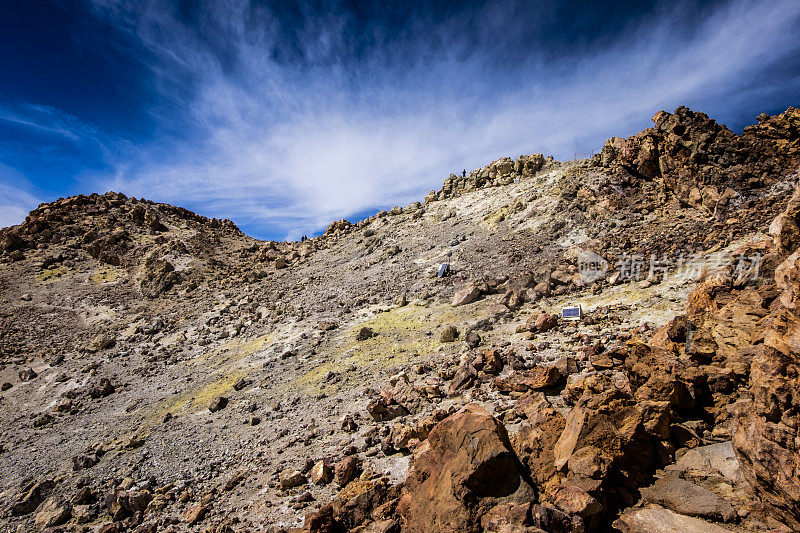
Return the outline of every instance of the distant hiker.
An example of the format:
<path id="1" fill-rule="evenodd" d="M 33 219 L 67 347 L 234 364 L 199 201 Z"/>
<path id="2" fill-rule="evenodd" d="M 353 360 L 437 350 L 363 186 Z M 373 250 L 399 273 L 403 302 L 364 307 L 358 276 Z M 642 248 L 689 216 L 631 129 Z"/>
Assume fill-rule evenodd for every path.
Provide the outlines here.
<path id="1" fill-rule="evenodd" d="M 466 171 L 464 168 L 462 171 L 462 177 L 466 177 Z"/>
<path id="2" fill-rule="evenodd" d="M 437 277 L 441 278 L 446 276 L 449 274 L 450 266 L 449 268 L 449 263 L 444 263 L 440 265 L 437 273 Z"/>

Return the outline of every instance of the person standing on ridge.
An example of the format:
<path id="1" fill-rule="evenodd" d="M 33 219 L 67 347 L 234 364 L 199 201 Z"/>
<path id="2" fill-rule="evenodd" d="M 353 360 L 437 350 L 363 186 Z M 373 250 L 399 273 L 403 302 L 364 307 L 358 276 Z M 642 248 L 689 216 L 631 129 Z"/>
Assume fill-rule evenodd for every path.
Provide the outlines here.
<path id="1" fill-rule="evenodd" d="M 462 177 L 466 177 L 466 171 L 464 168 L 462 171 Z"/>

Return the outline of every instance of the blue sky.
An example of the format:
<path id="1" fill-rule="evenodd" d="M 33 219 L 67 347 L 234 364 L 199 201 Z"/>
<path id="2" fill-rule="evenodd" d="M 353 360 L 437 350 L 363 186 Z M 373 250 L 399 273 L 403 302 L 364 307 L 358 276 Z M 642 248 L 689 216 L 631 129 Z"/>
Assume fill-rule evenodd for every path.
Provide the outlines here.
<path id="1" fill-rule="evenodd" d="M 38 203 L 73 194 L 112 190 L 186 207 L 206 216 L 230 218 L 250 235 L 278 240 L 316 233 L 334 218 L 358 219 L 384 207 L 421 199 L 428 190 L 438 189 L 448 173 L 475 168 L 499 157 L 541 152 L 564 159 L 599 148 L 607 137 L 628 135 L 647 127 L 655 111 L 685 105 L 704 111 L 738 132 L 761 112 L 775 113 L 800 104 L 800 6 L 797 0 L 696 2 L 498 1 L 476 2 L 326 2 L 90 0 L 21 0 L 4 3 L 0 20 L 0 226 L 17 223 Z"/>

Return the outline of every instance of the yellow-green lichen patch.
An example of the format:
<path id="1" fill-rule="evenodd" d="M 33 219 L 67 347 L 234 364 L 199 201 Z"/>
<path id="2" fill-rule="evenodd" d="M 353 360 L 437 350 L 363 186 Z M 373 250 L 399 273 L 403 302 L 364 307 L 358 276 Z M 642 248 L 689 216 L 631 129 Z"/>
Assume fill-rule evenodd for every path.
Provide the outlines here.
<path id="1" fill-rule="evenodd" d="M 323 378 L 330 372 L 334 372 L 341 369 L 341 364 L 337 363 L 324 363 L 316 366 L 310 371 L 294 380 L 288 386 L 292 388 L 299 387 L 306 393 L 311 393 L 315 391 L 323 391 L 325 387 L 322 383 Z"/>
<path id="2" fill-rule="evenodd" d="M 441 223 L 444 219 L 444 215 L 440 212 L 434 214 L 426 211 L 425 217 L 426 221 L 432 225 Z"/>
<path id="3" fill-rule="evenodd" d="M 215 365 L 221 365 L 239 360 L 265 349 L 274 342 L 275 335 L 273 333 L 250 339 L 245 339 L 237 337 L 218 348 L 204 350 L 203 352 L 193 359 L 192 364 L 202 366 L 206 366 L 213 362 Z"/>
<path id="4" fill-rule="evenodd" d="M 447 345 L 439 341 L 441 329 L 446 325 L 457 324 L 476 319 L 488 307 L 492 305 L 493 300 L 485 299 L 470 305 L 453 308 L 448 305 L 429 307 L 410 305 L 379 313 L 348 328 L 343 328 L 331 341 L 333 345 L 329 352 L 333 359 L 319 364 L 309 371 L 277 387 L 312 397 L 321 393 L 330 394 L 371 384 L 376 377 L 385 375 L 387 369 L 410 365 Z M 377 335 L 357 342 L 356 335 L 362 327 L 369 327 Z M 329 383 L 325 379 L 329 372 L 339 374 L 338 378 Z"/>
<path id="5" fill-rule="evenodd" d="M 498 223 L 504 221 L 508 214 L 508 210 L 506 206 L 502 208 L 497 210 L 484 217 L 483 222 L 490 227 L 492 227 Z"/>
<path id="6" fill-rule="evenodd" d="M 37 278 L 42 282 L 46 282 L 55 280 L 60 278 L 66 275 L 69 271 L 66 267 L 62 266 L 58 266 L 60 267 L 55 267 L 43 269 L 40 273 L 37 274 Z"/>
<path id="7" fill-rule="evenodd" d="M 334 341 L 339 344 L 332 349 L 333 360 L 318 365 L 308 372 L 291 381 L 287 386 L 308 395 L 314 395 L 323 392 L 328 393 L 365 385 L 364 376 L 373 373 L 377 374 L 389 368 L 413 363 L 416 359 L 441 347 L 437 332 L 442 314 L 424 307 L 409 305 L 378 314 L 350 328 L 343 330 Z M 376 335 L 368 339 L 360 341 L 355 340 L 357 333 L 363 327 L 369 327 Z M 323 379 L 330 371 L 340 374 L 340 379 L 333 384 L 325 383 Z"/>
<path id="8" fill-rule="evenodd" d="M 157 243 L 156 236 L 151 234 L 145 233 L 135 233 L 132 238 L 133 242 L 139 245 L 143 245 L 149 247 Z"/>
<path id="9" fill-rule="evenodd" d="M 242 355 L 247 355 L 261 351 L 274 342 L 275 334 L 270 333 L 253 339 L 244 340 L 240 339 L 232 348 Z"/>
<path id="10" fill-rule="evenodd" d="M 124 276 L 124 272 L 120 269 L 107 268 L 103 268 L 97 270 L 89 276 L 88 280 L 94 283 L 101 284 L 116 282 Z"/>
<path id="11" fill-rule="evenodd" d="M 349 356 L 343 360 L 343 365 L 347 367 L 354 366 L 358 368 L 369 367 L 379 370 L 411 362 L 422 354 L 435 350 L 441 344 L 432 338 L 431 339 L 406 342 L 382 343 L 378 346 L 370 347 L 369 342 L 375 339 L 365 340 L 365 345 L 352 350 Z"/>
<path id="12" fill-rule="evenodd" d="M 440 344 L 434 341 L 405 343 L 385 344 L 380 349 L 370 350 L 364 348 L 352 350 L 349 355 L 337 361 L 321 364 L 287 384 L 286 388 L 308 396 L 314 396 L 322 392 L 329 394 L 339 391 L 364 386 L 373 382 L 369 374 L 380 374 L 385 370 L 389 368 L 411 364 L 423 355 L 433 350 Z M 333 383 L 325 383 L 324 379 L 330 371 L 339 374 L 339 379 Z"/>
<path id="13" fill-rule="evenodd" d="M 500 208 L 487 215 L 483 218 L 483 222 L 490 228 L 495 226 L 496 224 L 505 220 L 512 215 L 524 211 L 528 206 L 521 200 L 516 200 L 516 201 Z"/>
<path id="14" fill-rule="evenodd" d="M 241 371 L 229 371 L 231 372 L 221 373 L 218 378 L 214 380 L 182 392 L 170 398 L 163 401 L 161 405 L 156 408 L 154 412 L 154 420 L 160 420 L 166 413 L 177 414 L 193 413 L 205 409 L 211 400 L 228 392 L 233 389 L 234 383 L 244 375 Z"/>
<path id="15" fill-rule="evenodd" d="M 420 306 L 409 305 L 407 306 L 394 308 L 388 311 L 379 313 L 365 321 L 351 327 L 347 333 L 353 338 L 358 330 L 363 327 L 368 327 L 377 332 L 388 333 L 407 332 L 421 330 L 425 325 L 423 318 L 428 312 L 428 309 Z"/>

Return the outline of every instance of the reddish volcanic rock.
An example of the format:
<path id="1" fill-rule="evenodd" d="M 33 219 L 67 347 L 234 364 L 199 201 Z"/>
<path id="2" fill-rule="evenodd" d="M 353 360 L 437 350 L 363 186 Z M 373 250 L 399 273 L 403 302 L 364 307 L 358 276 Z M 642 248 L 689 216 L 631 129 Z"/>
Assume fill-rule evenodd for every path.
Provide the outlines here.
<path id="1" fill-rule="evenodd" d="M 457 413 L 445 419 L 432 430 L 428 438 L 416 451 L 398 508 L 399 513 L 405 520 L 404 532 L 477 532 L 481 530 L 480 517 L 497 504 L 530 502 L 535 493 L 525 480 L 521 465 L 512 449 L 504 426 L 481 407 L 475 404 L 470 404 Z"/>

